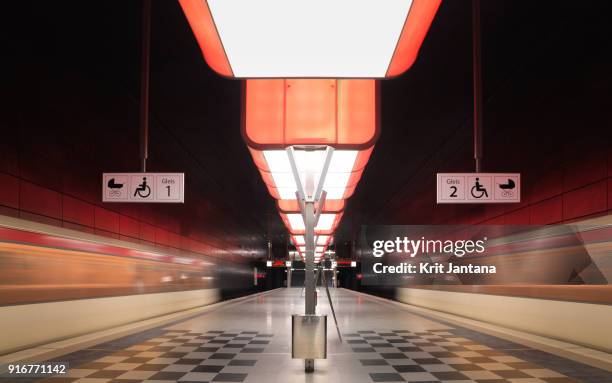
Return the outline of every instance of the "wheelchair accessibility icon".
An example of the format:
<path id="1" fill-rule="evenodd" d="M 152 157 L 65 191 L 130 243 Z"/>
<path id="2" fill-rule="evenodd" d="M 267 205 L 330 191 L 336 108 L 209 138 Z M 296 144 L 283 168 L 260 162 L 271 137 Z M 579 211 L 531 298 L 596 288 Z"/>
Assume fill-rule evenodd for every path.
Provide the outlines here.
<path id="1" fill-rule="evenodd" d="M 484 197 L 488 198 L 488 192 L 486 188 L 479 182 L 479 178 L 477 177 L 476 176 L 474 185 L 471 189 L 471 196 L 477 199 Z"/>
<path id="2" fill-rule="evenodd" d="M 142 183 L 135 189 L 134 193 L 134 197 L 138 196 L 142 198 L 148 198 L 151 193 L 151 189 L 149 185 L 147 185 L 147 181 L 146 177 L 143 177 Z"/>

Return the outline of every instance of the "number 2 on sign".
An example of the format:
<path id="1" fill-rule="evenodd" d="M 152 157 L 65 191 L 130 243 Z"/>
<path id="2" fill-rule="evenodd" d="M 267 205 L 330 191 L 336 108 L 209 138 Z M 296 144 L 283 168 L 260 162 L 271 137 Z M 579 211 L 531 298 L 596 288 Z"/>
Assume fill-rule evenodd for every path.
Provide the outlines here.
<path id="1" fill-rule="evenodd" d="M 455 186 L 450 186 L 450 190 L 451 189 L 453 190 L 451 194 L 450 193 L 450 197 L 457 197 L 457 187 Z"/>

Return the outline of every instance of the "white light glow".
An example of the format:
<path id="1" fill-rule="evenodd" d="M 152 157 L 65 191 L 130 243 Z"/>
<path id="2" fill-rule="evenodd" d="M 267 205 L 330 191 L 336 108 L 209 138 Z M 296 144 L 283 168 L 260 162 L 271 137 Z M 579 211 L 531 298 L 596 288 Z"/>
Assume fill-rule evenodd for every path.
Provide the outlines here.
<path id="1" fill-rule="evenodd" d="M 334 227 L 333 226 L 336 216 L 336 214 L 326 214 L 324 213 L 320 215 L 319 220 L 315 228 L 315 230 L 330 230 Z"/>
<path id="2" fill-rule="evenodd" d="M 319 220 L 314 230 L 324 231 L 332 230 L 337 214 L 329 213 L 323 213 L 319 216 Z M 295 213 L 290 214 L 286 214 L 290 227 L 291 231 L 301 231 L 305 230 L 305 226 L 302 215 Z"/>
<path id="3" fill-rule="evenodd" d="M 329 236 L 327 235 L 319 235 L 317 238 L 316 244 L 319 245 L 323 245 L 327 244 L 327 243 Z"/>
<path id="4" fill-rule="evenodd" d="M 272 267 L 273 262 L 271 260 L 267 260 L 269 261 L 266 261 L 266 266 L 268 267 Z"/>
<path id="5" fill-rule="evenodd" d="M 344 173 L 351 172 L 354 166 L 357 154 L 357 151 L 351 150 L 338 150 L 333 153 L 332 159 L 330 163 L 329 170 L 330 173 Z"/>
<path id="6" fill-rule="evenodd" d="M 357 156 L 358 151 L 352 150 L 334 150 L 323 188 L 327 193 L 327 199 L 343 199 Z M 263 152 L 275 185 L 281 199 L 295 200 L 297 189 L 287 153 L 283 150 L 268 150 Z M 318 183 L 324 165 L 326 150 L 294 150 L 294 156 L 297 167 L 301 182 L 305 186 L 307 174 L 312 174 L 313 178 L 313 189 Z"/>
<path id="7" fill-rule="evenodd" d="M 304 236 L 298 235 L 297 236 L 293 236 L 295 246 L 296 245 L 303 245 L 305 244 L 305 240 Z"/>
<path id="8" fill-rule="evenodd" d="M 207 0 L 208 5 L 235 77 L 247 78 L 268 77 L 324 77 L 328 78 L 345 77 L 384 77 L 388 67 L 411 5 L 411 0 L 310 0 L 306 2 L 298 0 Z"/>
<path id="9" fill-rule="evenodd" d="M 355 261 L 351 261 L 351 267 L 356 267 L 357 266 L 357 262 Z"/>
<path id="10" fill-rule="evenodd" d="M 264 156 L 268 165 L 269 169 L 272 173 L 287 173 L 291 174 L 291 168 L 286 152 L 283 150 L 267 150 L 262 152 Z"/>
<path id="11" fill-rule="evenodd" d="M 286 261 L 285 263 L 286 267 L 290 267 L 292 266 L 292 262 L 290 261 Z"/>
<path id="12" fill-rule="evenodd" d="M 322 254 L 324 250 L 324 246 L 316 246 L 315 249 L 315 254 Z M 305 253 L 306 251 L 306 246 L 299 246 L 298 248 L 300 252 Z"/>
<path id="13" fill-rule="evenodd" d="M 300 214 L 287 214 L 287 218 L 292 231 L 294 231 L 305 230 L 305 226 L 302 215 Z"/>

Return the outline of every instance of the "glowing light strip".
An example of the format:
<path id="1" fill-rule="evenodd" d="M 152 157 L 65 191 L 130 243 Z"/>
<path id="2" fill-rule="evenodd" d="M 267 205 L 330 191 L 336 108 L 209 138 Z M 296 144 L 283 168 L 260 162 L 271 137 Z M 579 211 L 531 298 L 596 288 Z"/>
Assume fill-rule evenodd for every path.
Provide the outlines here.
<path id="1" fill-rule="evenodd" d="M 358 151 L 354 150 L 336 150 L 333 154 L 323 187 L 327 194 L 327 199 L 342 199 L 344 195 L 357 158 Z M 264 150 L 263 154 L 281 199 L 292 200 L 296 199 L 295 195 L 297 188 L 291 169 L 289 159 L 284 150 Z M 315 187 L 318 183 L 325 158 L 325 150 L 295 150 L 295 159 L 300 179 L 304 182 L 307 173 L 312 172 L 314 176 Z"/>
<path id="2" fill-rule="evenodd" d="M 295 77 L 319 77 L 336 78 L 340 77 L 363 78 L 385 77 L 386 73 L 404 26 L 412 0 L 310 0 L 306 2 L 295 0 L 207 0 L 208 5 L 230 64 L 236 77 L 249 78 L 276 77 L 284 78 Z"/>

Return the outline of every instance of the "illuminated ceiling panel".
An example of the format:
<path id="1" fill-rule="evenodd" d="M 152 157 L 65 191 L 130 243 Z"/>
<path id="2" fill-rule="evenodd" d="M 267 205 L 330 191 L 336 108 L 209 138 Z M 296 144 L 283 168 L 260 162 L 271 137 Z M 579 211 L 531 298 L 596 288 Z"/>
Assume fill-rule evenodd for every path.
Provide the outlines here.
<path id="1" fill-rule="evenodd" d="M 327 194 L 327 198 L 335 200 L 344 198 L 350 180 L 357 156 L 358 151 L 354 150 L 337 150 L 333 152 L 331 161 L 323 187 Z M 282 200 L 295 200 L 297 188 L 286 151 L 282 150 L 264 150 L 263 154 L 274 182 L 274 186 Z M 326 150 L 295 150 L 294 157 L 300 178 L 305 184 L 306 174 L 313 174 L 315 188 L 318 183 L 325 158 Z"/>
<path id="2" fill-rule="evenodd" d="M 325 231 L 333 229 L 337 216 L 337 214 L 330 214 L 324 213 L 320 215 L 318 223 L 315 227 L 315 231 Z M 290 230 L 293 232 L 297 232 L 305 230 L 304 220 L 301 214 L 286 214 L 286 216 L 290 226 Z"/>
<path id="3" fill-rule="evenodd" d="M 380 78 L 397 76 L 409 68 L 414 62 L 441 0 L 231 0 L 179 0 L 181 5 L 208 64 L 218 73 L 228 77 L 247 78 Z"/>
<path id="4" fill-rule="evenodd" d="M 353 77 L 385 77 L 411 5 L 412 0 L 257 0 L 208 0 L 208 5 L 234 75 L 241 78 L 284 77 Z"/>

